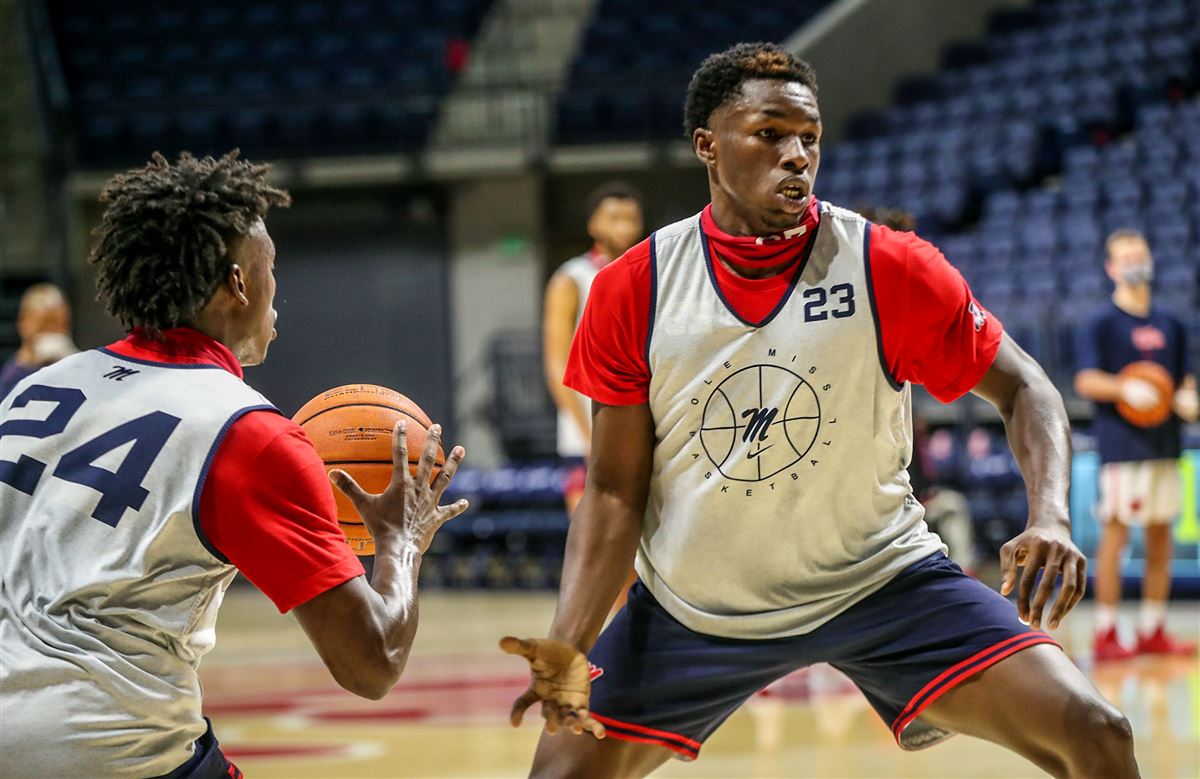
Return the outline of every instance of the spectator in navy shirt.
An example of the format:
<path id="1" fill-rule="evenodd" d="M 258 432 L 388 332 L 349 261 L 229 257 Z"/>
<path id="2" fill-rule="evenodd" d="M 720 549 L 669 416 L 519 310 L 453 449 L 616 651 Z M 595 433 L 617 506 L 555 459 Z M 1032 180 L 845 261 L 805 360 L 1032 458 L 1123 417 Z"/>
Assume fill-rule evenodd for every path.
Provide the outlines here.
<path id="1" fill-rule="evenodd" d="M 1124 659 L 1138 653 L 1163 654 L 1192 654 L 1197 646 L 1178 641 L 1164 632 L 1166 604 L 1169 593 L 1172 525 L 1180 510 L 1180 484 L 1181 422 L 1195 422 L 1198 409 L 1196 379 L 1182 321 L 1151 302 L 1152 259 L 1146 239 L 1134 230 L 1117 230 L 1107 240 L 1106 272 L 1116 285 L 1110 305 L 1096 315 L 1080 334 L 1075 389 L 1079 395 L 1096 403 L 1093 429 L 1101 456 L 1099 521 L 1104 526 L 1097 554 L 1095 660 Z M 1116 610 L 1120 597 L 1120 561 L 1132 526 L 1144 529 L 1145 562 L 1136 651 L 1121 644 L 1116 631 Z M 1161 364 L 1171 376 L 1175 389 L 1171 416 L 1158 427 L 1144 428 L 1131 425 L 1118 414 L 1115 403 L 1120 399 L 1137 409 L 1148 409 L 1161 401 L 1157 387 L 1141 379 L 1117 376 L 1125 366 L 1143 359 Z"/>

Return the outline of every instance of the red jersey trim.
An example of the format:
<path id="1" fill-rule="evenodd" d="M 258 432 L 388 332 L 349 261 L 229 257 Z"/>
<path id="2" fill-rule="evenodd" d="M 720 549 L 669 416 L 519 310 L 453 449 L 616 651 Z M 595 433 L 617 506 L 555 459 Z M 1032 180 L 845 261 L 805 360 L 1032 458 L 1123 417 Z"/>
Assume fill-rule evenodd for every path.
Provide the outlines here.
<path id="1" fill-rule="evenodd" d="M 244 378 L 242 367 L 228 347 L 204 333 L 189 327 L 177 327 L 164 331 L 160 340 L 149 337 L 142 328 L 134 328 L 125 339 L 98 350 L 118 358 L 155 366 L 179 369 L 218 368 L 226 370 L 239 378 Z"/>
<path id="2" fill-rule="evenodd" d="M 651 344 L 656 315 L 658 287 L 657 280 L 657 263 L 656 240 L 657 230 L 649 236 L 649 266 L 650 288 L 650 299 L 648 323 L 645 341 L 645 358 L 647 377 L 651 374 L 650 364 Z"/>
<path id="3" fill-rule="evenodd" d="M 797 266 L 792 271 L 793 275 L 776 306 L 760 321 L 756 323 L 745 320 L 727 298 L 716 277 L 709 241 L 703 227 L 703 220 L 699 221 L 698 227 L 709 280 L 713 289 L 723 305 L 737 320 L 748 326 L 758 328 L 765 327 L 779 314 L 789 301 L 803 273 L 815 244 L 820 225 L 819 220 L 807 236 L 807 242 Z"/>
<path id="4" fill-rule="evenodd" d="M 275 605 L 282 615 L 343 583 L 366 573 L 357 557 L 350 557 L 336 562 L 325 568 L 312 574 L 306 579 L 298 583 L 289 599 Z"/>
<path id="5" fill-rule="evenodd" d="M 241 409 L 234 413 L 224 424 L 218 433 L 206 457 L 194 491 L 192 503 L 192 521 L 195 532 L 202 545 L 217 559 L 226 565 L 233 564 L 210 540 L 202 528 L 200 507 L 203 493 L 209 471 L 222 442 L 232 425 L 246 414 L 254 411 L 265 410 L 273 411 L 278 414 L 278 409 L 271 405 L 257 405 Z M 176 367 L 219 367 L 209 366 L 189 365 Z"/>
<path id="6" fill-rule="evenodd" d="M 880 368 L 892 389 L 898 392 L 903 389 L 903 384 L 897 381 L 889 367 L 884 346 L 882 328 L 872 273 L 871 251 L 870 246 L 871 223 L 867 222 L 864 227 L 863 260 L 870 308 L 875 326 L 875 333 L 878 359 Z"/>

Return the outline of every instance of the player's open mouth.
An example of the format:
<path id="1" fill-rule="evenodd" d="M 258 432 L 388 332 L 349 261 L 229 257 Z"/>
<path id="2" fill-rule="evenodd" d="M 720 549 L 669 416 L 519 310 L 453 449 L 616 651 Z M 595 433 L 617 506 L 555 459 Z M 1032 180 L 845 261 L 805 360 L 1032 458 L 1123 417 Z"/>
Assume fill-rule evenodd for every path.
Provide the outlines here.
<path id="1" fill-rule="evenodd" d="M 780 189 L 780 194 L 781 194 L 790 199 L 798 200 L 804 197 L 804 192 L 802 188 L 798 186 L 788 186 Z"/>

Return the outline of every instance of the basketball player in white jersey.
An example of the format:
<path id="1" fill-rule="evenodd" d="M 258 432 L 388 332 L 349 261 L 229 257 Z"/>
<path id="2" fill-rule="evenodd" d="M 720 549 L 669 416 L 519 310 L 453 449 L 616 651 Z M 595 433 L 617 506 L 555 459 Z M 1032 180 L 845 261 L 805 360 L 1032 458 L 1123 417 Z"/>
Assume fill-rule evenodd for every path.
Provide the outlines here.
<path id="1" fill-rule="evenodd" d="M 962 732 L 1002 744 L 1057 777 L 1137 776 L 1130 725 L 1039 627 L 1055 628 L 1083 594 L 1086 560 L 1071 541 L 1068 508 L 1070 436 L 1061 398 L 1038 365 L 1009 338 L 936 249 L 912 234 L 894 232 L 813 196 L 822 129 L 811 66 L 772 44 L 741 44 L 705 60 L 691 80 L 685 107 L 685 127 L 709 176 L 711 204 L 696 216 L 662 228 L 597 275 L 564 380 L 593 399 L 593 439 L 587 488 L 570 528 L 560 596 L 549 639 L 502 639 L 501 647 L 530 661 L 533 683 L 513 704 L 513 724 L 537 700 L 546 724 L 531 770 L 538 777 L 644 777 L 672 755 L 694 760 L 709 735 L 755 691 L 801 666 L 827 661 L 851 678 L 890 727 L 900 748 L 917 749 Z M 1016 605 L 961 572 L 927 528 L 905 472 L 912 448 L 910 384 L 921 383 L 944 402 L 971 391 L 997 406 L 1028 487 L 1028 527 L 1001 550 L 1002 593 L 1017 592 Z M 625 607 L 600 634 L 605 617 L 634 554 L 639 578 Z"/>
<path id="2" fill-rule="evenodd" d="M 385 696 L 403 670 L 417 627 L 417 580 L 421 559 L 439 525 L 466 509 L 464 501 L 443 508 L 437 502 L 465 454 L 455 446 L 436 482 L 428 484 L 441 428 L 433 426 L 416 477 L 409 477 L 402 426 L 396 432 L 394 481 L 383 494 L 367 496 L 344 472 L 333 473 L 371 529 L 378 551 L 370 583 L 336 525 L 333 494 L 321 462 L 303 432 L 242 380 L 242 367 L 261 363 L 274 336 L 275 249 L 262 221 L 270 207 L 288 205 L 289 195 L 266 184 L 267 167 L 238 160 L 236 152 L 217 160 L 183 155 L 173 166 L 157 153 L 149 165 L 112 178 L 101 195 L 107 206 L 91 258 L 108 311 L 133 330 L 124 341 L 71 356 L 20 381 L 0 406 L 0 744 L 4 777 L 241 777 L 221 752 L 202 710 L 197 664 L 215 642 L 215 623 L 224 592 L 239 569 L 283 611 L 294 613 L 339 685 L 374 700 Z"/>
<path id="3" fill-rule="evenodd" d="M 591 425 L 590 400 L 562 383 L 572 340 L 583 312 L 592 281 L 601 269 L 623 254 L 645 235 L 640 193 L 624 182 L 615 181 L 604 184 L 589 194 L 587 232 L 593 243 L 590 250 L 563 263 L 551 277 L 545 290 L 543 320 L 543 352 L 547 386 L 558 410 L 557 445 L 559 456 L 574 465 L 563 487 L 568 513 L 572 513 L 581 496 L 585 479 L 584 459 L 590 446 Z"/>

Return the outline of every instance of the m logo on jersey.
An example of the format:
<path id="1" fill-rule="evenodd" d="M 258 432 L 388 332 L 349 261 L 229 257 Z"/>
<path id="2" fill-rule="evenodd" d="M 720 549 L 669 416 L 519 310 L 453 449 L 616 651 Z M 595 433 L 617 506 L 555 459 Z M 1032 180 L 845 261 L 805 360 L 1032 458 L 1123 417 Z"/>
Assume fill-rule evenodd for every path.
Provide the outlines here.
<path id="1" fill-rule="evenodd" d="M 986 322 L 987 314 L 973 299 L 969 304 L 968 309 L 973 318 L 975 332 L 980 332 Z"/>
<path id="2" fill-rule="evenodd" d="M 129 376 L 140 373 L 138 370 L 119 366 L 113 366 L 113 370 L 108 373 L 103 374 L 103 378 L 111 379 L 115 381 L 120 381 Z"/>
<path id="3" fill-rule="evenodd" d="M 742 437 L 743 442 L 749 442 L 755 439 L 762 441 L 766 439 L 769 429 L 778 413 L 778 408 L 765 409 L 751 408 L 742 412 L 741 417 L 745 419 L 749 419 Z"/>
<path id="4" fill-rule="evenodd" d="M 704 452 L 720 474 L 730 480 L 748 482 L 768 480 L 799 462 L 813 445 L 820 425 L 820 405 L 814 387 L 799 374 L 778 365 L 760 364 L 736 370 L 717 384 L 704 406 L 699 436 Z"/>

